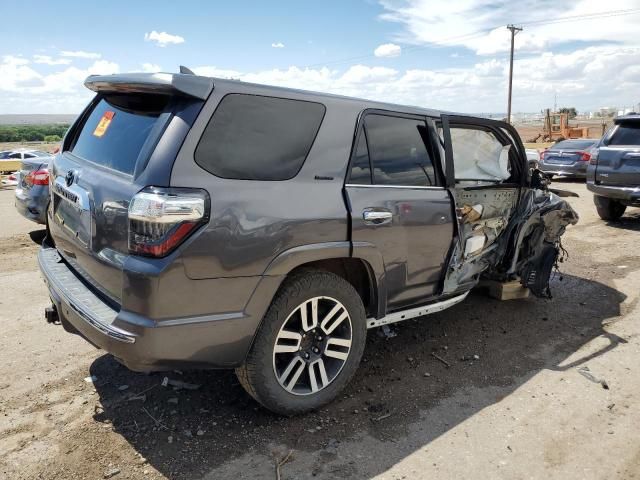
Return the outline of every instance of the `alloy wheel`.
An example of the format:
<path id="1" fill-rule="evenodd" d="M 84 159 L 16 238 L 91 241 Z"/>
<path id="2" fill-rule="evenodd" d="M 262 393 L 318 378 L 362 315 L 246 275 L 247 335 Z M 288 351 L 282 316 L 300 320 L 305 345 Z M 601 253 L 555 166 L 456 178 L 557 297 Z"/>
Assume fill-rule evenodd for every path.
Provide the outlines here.
<path id="1" fill-rule="evenodd" d="M 277 335 L 273 350 L 273 369 L 279 383 L 287 392 L 297 395 L 308 395 L 317 393 L 331 384 L 339 374 L 347 360 L 351 349 L 353 329 L 349 313 L 342 303 L 331 297 L 321 296 L 309 299 L 298 306 L 287 318 Z"/>

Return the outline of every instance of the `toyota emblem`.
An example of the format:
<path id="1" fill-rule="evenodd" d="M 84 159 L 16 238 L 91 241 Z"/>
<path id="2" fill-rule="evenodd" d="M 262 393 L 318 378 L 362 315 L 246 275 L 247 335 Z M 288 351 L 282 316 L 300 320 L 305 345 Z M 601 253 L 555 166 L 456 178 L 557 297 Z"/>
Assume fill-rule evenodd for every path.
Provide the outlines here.
<path id="1" fill-rule="evenodd" d="M 69 170 L 66 175 L 65 178 L 65 182 L 68 187 L 72 185 L 74 181 L 74 177 L 75 175 L 73 170 Z"/>

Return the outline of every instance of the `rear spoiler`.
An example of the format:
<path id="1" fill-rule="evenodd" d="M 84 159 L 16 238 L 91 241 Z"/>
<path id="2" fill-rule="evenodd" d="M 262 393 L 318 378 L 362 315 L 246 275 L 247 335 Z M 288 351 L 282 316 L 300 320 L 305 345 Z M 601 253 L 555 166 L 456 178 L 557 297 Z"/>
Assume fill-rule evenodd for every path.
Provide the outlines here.
<path id="1" fill-rule="evenodd" d="M 214 87 L 213 79 L 206 77 L 187 74 L 159 73 L 133 73 L 129 74 L 99 75 L 90 75 L 83 84 L 89 89 L 95 92 L 144 93 L 183 96 L 206 100 L 211 93 Z"/>

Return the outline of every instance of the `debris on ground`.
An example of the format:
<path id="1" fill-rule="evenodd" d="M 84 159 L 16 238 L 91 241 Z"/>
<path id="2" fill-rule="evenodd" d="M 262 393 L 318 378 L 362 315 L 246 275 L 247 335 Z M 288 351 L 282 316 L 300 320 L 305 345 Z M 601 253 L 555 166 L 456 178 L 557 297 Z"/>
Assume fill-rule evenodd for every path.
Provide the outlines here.
<path id="1" fill-rule="evenodd" d="M 180 380 L 174 380 L 167 378 L 169 377 L 164 377 L 161 384 L 164 387 L 170 386 L 174 387 L 174 390 L 184 389 L 191 390 L 195 390 L 200 389 L 201 385 L 184 382 Z"/>
<path id="2" fill-rule="evenodd" d="M 391 413 L 388 413 L 386 414 L 373 419 L 371 420 L 378 422 L 385 419 L 390 417 L 391 415 Z"/>
<path id="3" fill-rule="evenodd" d="M 122 471 L 118 468 L 113 468 L 107 471 L 106 471 L 103 477 L 105 479 L 109 479 L 119 474 Z"/>
<path id="4" fill-rule="evenodd" d="M 438 360 L 444 364 L 448 367 L 449 367 L 452 365 L 444 359 L 438 355 L 436 353 L 432 352 L 431 355 Z"/>
<path id="5" fill-rule="evenodd" d="M 146 400 L 146 395 L 144 394 L 140 394 L 142 395 L 132 395 L 127 398 L 127 401 L 140 401 L 145 402 Z"/>
<path id="6" fill-rule="evenodd" d="M 288 454 L 282 459 L 278 461 L 276 461 L 276 476 L 277 480 L 281 480 L 280 468 L 287 463 L 290 459 L 293 452 L 293 450 L 290 450 Z"/>
<path id="7" fill-rule="evenodd" d="M 378 336 L 388 339 L 393 338 L 397 336 L 397 332 L 388 325 L 383 325 L 381 328 L 377 329 L 377 332 Z"/>
<path id="8" fill-rule="evenodd" d="M 85 377 L 84 380 L 87 383 L 94 383 L 98 380 L 96 376 L 94 375 L 90 375 L 92 376 Z"/>
<path id="9" fill-rule="evenodd" d="M 606 380 L 598 378 L 592 374 L 588 366 L 584 366 L 577 369 L 578 373 L 579 373 L 586 378 L 594 383 L 600 384 L 604 390 L 609 390 L 609 386 Z"/>

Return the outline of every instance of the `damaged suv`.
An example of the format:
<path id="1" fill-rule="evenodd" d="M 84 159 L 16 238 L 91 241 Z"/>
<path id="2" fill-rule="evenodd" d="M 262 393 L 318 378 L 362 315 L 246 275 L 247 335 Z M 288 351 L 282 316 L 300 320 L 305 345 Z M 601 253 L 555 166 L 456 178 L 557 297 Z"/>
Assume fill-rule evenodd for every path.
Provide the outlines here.
<path id="1" fill-rule="evenodd" d="M 97 94 L 67 133 L 60 153 L 51 164 L 50 234 L 38 256 L 52 301 L 45 317 L 114 355 L 121 363 L 136 371 L 193 368 L 233 368 L 246 391 L 269 410 L 288 415 L 312 410 L 332 400 L 354 375 L 363 353 L 367 329 L 436 312 L 461 302 L 481 278 L 520 282 L 538 296 L 549 296 L 549 278 L 560 251 L 560 236 L 578 217 L 566 202 L 546 189 L 541 173 L 529 170 L 523 145 L 514 129 L 507 123 L 425 109 L 184 74 L 126 74 L 89 77 L 84 84 Z"/>

